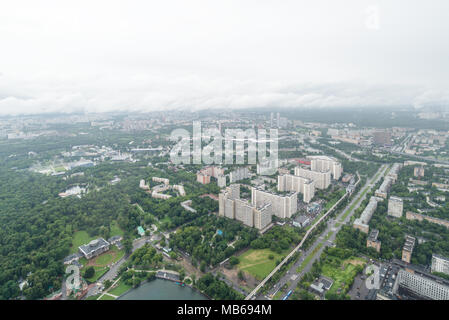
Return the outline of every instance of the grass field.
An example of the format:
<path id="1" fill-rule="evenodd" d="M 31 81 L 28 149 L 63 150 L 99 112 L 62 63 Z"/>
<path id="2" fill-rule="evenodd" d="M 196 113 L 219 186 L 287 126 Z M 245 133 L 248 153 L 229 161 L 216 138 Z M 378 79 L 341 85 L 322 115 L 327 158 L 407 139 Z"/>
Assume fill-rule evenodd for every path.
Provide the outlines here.
<path id="1" fill-rule="evenodd" d="M 86 231 L 78 231 L 74 233 L 72 241 L 72 246 L 70 249 L 70 253 L 75 253 L 78 251 L 78 247 L 84 244 L 86 244 L 88 243 L 92 240 L 96 239 L 96 237 L 90 237 Z"/>
<path id="2" fill-rule="evenodd" d="M 132 288 L 132 286 L 129 286 L 124 283 L 120 280 L 118 283 L 118 286 L 114 288 L 107 292 L 114 295 L 119 296 L 123 294 Z"/>
<path id="3" fill-rule="evenodd" d="M 98 300 L 115 300 L 115 298 L 106 294 L 105 294 Z"/>
<path id="4" fill-rule="evenodd" d="M 100 277 L 106 273 L 109 269 L 108 267 L 100 267 L 94 266 L 95 273 L 93 277 L 89 278 L 85 278 L 85 280 L 91 283 L 96 282 Z"/>
<path id="5" fill-rule="evenodd" d="M 357 265 L 361 264 L 361 265 L 365 264 L 365 260 L 358 258 L 346 259 L 342 264 L 340 268 L 336 268 L 333 266 L 325 264 L 322 268 L 322 274 L 333 279 L 334 283 L 328 292 L 333 293 L 337 293 L 338 289 L 342 289 L 342 292 L 347 292 L 349 289 L 349 285 L 353 280 L 357 274 L 357 270 L 356 269 Z"/>
<path id="6" fill-rule="evenodd" d="M 106 252 L 93 259 L 92 258 L 92 263 L 97 266 L 102 267 L 106 266 L 113 262 L 115 262 L 119 260 L 123 257 L 125 253 L 124 250 L 118 250 L 117 246 L 112 246 L 109 251 Z"/>
<path id="7" fill-rule="evenodd" d="M 237 266 L 239 269 L 245 271 L 249 273 L 257 279 L 260 280 L 264 279 L 276 266 L 276 260 L 282 260 L 284 254 L 279 254 L 269 249 L 250 249 L 238 257 L 240 262 Z M 270 254 L 274 256 L 274 259 L 269 259 Z"/>
<path id="8" fill-rule="evenodd" d="M 110 237 L 119 235 L 120 236 L 124 236 L 124 234 L 123 230 L 120 229 L 116 221 L 115 221 L 111 223 L 110 230 Z"/>

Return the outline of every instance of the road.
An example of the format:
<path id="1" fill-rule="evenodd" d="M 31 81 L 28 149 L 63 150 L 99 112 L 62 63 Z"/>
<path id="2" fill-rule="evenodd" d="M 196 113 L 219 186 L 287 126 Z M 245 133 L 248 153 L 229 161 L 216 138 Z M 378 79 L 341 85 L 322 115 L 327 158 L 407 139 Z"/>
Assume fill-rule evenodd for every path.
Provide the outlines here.
<path id="1" fill-rule="evenodd" d="M 102 283 L 107 280 L 112 280 L 116 277 L 121 266 L 126 262 L 130 255 L 130 254 L 123 256 L 119 261 L 111 265 L 109 270 L 101 277 L 97 281 L 95 285 L 91 288 L 88 291 L 84 298 L 98 294 L 102 292 L 102 287 L 103 287 Z M 132 252 L 140 248 L 149 241 L 149 237 L 142 237 L 133 241 L 133 245 Z"/>
<path id="2" fill-rule="evenodd" d="M 294 254 L 299 251 L 302 246 L 309 236 L 320 223 L 340 204 L 342 200 L 348 196 L 348 192 L 347 192 L 319 219 L 308 229 L 300 243 L 287 255 L 281 263 L 277 265 L 267 277 L 244 299 L 247 300 L 253 299 L 256 295 L 259 289 L 265 285 L 267 281 L 271 279 L 271 278 Z M 359 180 L 360 182 L 360 177 Z"/>
<path id="3" fill-rule="evenodd" d="M 353 198 L 346 207 L 336 218 L 332 218 L 327 222 L 327 226 L 314 243 L 304 252 L 303 252 L 298 260 L 273 287 L 269 292 L 267 296 L 257 296 L 259 300 L 269 299 L 283 286 L 288 282 L 290 283 L 285 291 L 294 290 L 301 279 L 307 272 L 309 272 L 314 262 L 319 258 L 326 247 L 333 246 L 337 233 L 339 232 L 343 225 L 349 223 L 352 216 L 365 198 L 368 190 L 372 188 L 383 176 L 387 169 L 388 165 L 382 165 L 379 169 L 365 184 Z M 302 268 L 299 274 L 295 271 L 301 266 Z M 305 266 L 301 264 L 307 259 Z"/>

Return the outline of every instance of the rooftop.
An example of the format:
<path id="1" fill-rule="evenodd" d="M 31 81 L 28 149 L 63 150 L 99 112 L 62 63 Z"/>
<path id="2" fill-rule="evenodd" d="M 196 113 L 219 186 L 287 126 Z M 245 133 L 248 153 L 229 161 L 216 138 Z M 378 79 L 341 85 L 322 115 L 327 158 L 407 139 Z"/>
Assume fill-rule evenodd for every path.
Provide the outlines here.
<path id="1" fill-rule="evenodd" d="M 90 253 L 94 252 L 100 248 L 105 247 L 103 246 L 108 246 L 109 244 L 107 241 L 102 238 L 98 238 L 98 239 L 93 240 L 87 244 L 80 246 L 79 248 L 83 253 L 87 255 Z"/>
<path id="2" fill-rule="evenodd" d="M 377 238 L 379 234 L 379 230 L 375 229 L 373 229 L 370 233 L 368 239 L 369 240 L 374 242 L 377 241 Z"/>

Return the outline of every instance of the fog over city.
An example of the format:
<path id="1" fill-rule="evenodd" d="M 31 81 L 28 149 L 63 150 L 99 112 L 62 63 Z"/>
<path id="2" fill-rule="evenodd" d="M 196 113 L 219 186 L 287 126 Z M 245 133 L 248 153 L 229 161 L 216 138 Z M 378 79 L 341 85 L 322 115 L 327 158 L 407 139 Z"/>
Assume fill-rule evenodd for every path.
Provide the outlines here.
<path id="1" fill-rule="evenodd" d="M 7 115 L 27 113 L 58 112 L 148 111 L 177 109 L 196 110 L 211 108 L 391 106 L 407 105 L 419 108 L 431 104 L 447 106 L 449 102 L 449 21 L 447 17 L 449 2 L 445 0 L 419 1 L 378 1 L 350 0 L 342 2 L 330 1 L 273 1 L 269 0 L 247 1 L 79 1 L 67 3 L 59 1 L 19 1 L 4 2 L 0 7 L 0 37 L 2 44 L 0 70 L 0 115 Z"/>

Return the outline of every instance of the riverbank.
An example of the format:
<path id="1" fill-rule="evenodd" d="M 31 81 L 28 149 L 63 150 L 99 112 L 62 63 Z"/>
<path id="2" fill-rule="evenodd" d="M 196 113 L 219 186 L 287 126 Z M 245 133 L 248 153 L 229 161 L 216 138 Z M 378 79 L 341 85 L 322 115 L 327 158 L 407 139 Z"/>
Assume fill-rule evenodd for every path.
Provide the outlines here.
<path id="1" fill-rule="evenodd" d="M 155 279 L 155 280 L 143 282 L 139 287 L 131 289 L 119 296 L 116 300 L 209 300 L 209 298 L 194 287 L 189 285 L 182 286 L 172 281 L 161 279 Z"/>

